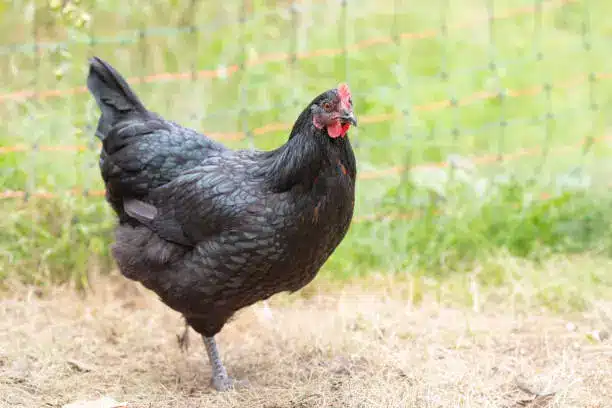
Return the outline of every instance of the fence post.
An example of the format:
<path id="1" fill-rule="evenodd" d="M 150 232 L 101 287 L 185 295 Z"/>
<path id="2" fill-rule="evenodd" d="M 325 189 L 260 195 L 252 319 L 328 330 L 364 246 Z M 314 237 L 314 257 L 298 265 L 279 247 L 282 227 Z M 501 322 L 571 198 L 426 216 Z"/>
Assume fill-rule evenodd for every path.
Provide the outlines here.
<path id="1" fill-rule="evenodd" d="M 239 124 L 239 128 L 245 136 L 250 149 L 255 149 L 255 142 L 253 133 L 250 129 L 249 122 L 248 95 L 247 90 L 248 85 L 245 80 L 247 67 L 246 30 L 246 17 L 248 6 L 248 0 L 242 0 L 242 7 L 240 8 L 239 21 L 240 55 L 238 88 L 240 105 Z"/>
<path id="2" fill-rule="evenodd" d="M 497 97 L 499 104 L 500 115 L 499 116 L 499 130 L 497 142 L 497 161 L 501 163 L 503 161 L 505 142 L 505 137 L 508 123 L 505 116 L 505 100 L 506 93 L 499 74 L 499 69 L 497 61 L 497 56 L 495 30 L 495 24 L 496 20 L 495 15 L 495 0 L 487 0 L 488 27 L 489 47 L 488 53 L 489 55 L 488 69 L 491 75 L 494 77 Z"/>
<path id="3" fill-rule="evenodd" d="M 581 26 L 582 45 L 588 59 L 593 49 L 592 42 L 592 32 L 591 23 L 590 0 L 584 0 L 585 4 L 584 8 L 584 13 Z M 596 89 L 598 78 L 597 74 L 591 70 L 588 74 L 589 109 L 592 115 L 593 120 L 598 117 L 599 105 L 596 96 Z M 598 137 L 602 136 L 590 133 L 586 138 L 583 148 L 582 165 L 584 165 L 584 160 L 586 160 L 586 155 L 590 150 Z M 598 129 L 598 127 L 593 127 L 594 129 Z"/>

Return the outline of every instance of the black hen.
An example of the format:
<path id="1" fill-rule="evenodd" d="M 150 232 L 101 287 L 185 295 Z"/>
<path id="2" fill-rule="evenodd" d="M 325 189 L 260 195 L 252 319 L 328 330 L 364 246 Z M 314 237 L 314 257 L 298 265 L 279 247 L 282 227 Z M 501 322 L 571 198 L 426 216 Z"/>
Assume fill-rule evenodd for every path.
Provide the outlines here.
<path id="1" fill-rule="evenodd" d="M 346 133 L 351 125 L 356 125 L 349 89 L 343 84 L 316 97 L 299 116 L 285 144 L 274 151 L 231 150 L 199 133 L 167 120 L 147 110 L 118 72 L 100 58 L 92 58 L 87 85 L 102 112 L 95 135 L 103 141 L 100 166 L 109 201 L 119 218 L 113 254 L 123 275 L 139 282 L 159 295 L 165 304 L 184 315 L 187 323 L 203 337 L 212 367 L 212 384 L 218 390 L 228 389 L 236 382 L 227 375 L 213 338 L 236 311 L 281 291 L 296 291 L 310 282 L 346 234 L 353 215 L 356 161 Z"/>

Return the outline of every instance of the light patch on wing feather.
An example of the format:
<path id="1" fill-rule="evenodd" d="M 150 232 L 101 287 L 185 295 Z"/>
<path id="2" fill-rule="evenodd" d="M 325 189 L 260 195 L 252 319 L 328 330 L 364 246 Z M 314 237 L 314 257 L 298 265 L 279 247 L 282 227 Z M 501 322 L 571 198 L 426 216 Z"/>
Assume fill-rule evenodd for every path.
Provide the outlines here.
<path id="1" fill-rule="evenodd" d="M 130 216 L 142 222 L 152 221 L 157 215 L 158 211 L 156 207 L 152 205 L 139 200 L 129 199 L 125 200 L 123 204 L 125 212 Z"/>

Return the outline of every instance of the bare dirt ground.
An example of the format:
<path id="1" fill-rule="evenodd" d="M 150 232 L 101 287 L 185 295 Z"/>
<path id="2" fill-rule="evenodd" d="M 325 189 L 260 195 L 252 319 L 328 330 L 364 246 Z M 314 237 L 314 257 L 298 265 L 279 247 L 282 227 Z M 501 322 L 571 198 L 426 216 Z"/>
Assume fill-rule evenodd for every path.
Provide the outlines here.
<path id="1" fill-rule="evenodd" d="M 131 407 L 265 407 L 269 408 L 360 407 L 612 407 L 612 341 L 590 341 L 587 333 L 603 324 L 595 311 L 564 319 L 548 312 L 515 313 L 501 306 L 486 305 L 481 312 L 444 307 L 430 300 L 416 307 L 387 291 L 373 294 L 352 286 L 341 291 L 316 294 L 307 299 L 298 295 L 274 297 L 270 302 L 271 316 L 258 304 L 239 314 L 217 338 L 229 373 L 249 380 L 249 389 L 218 394 L 209 388 L 210 372 L 201 341 L 192 330 L 190 350 L 182 354 L 176 341 L 183 328 L 182 319 L 142 288 L 117 277 L 96 284 L 94 293 L 84 296 L 58 288 L 43 296 L 25 288 L 0 301 L 0 407 L 58 407 L 71 402 L 109 396 Z"/>

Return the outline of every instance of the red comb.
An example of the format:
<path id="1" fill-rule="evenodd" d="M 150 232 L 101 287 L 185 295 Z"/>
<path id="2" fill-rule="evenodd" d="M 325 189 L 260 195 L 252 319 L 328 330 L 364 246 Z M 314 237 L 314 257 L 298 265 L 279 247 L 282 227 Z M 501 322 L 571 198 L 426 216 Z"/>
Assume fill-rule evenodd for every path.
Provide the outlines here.
<path id="1" fill-rule="evenodd" d="M 350 109 L 350 103 L 351 95 L 350 90 L 347 84 L 345 83 L 341 83 L 337 88 L 341 101 L 342 104 L 345 109 Z"/>

